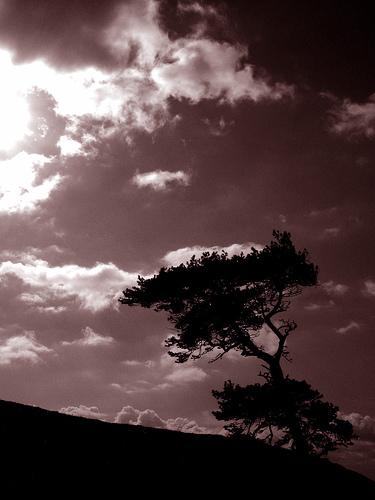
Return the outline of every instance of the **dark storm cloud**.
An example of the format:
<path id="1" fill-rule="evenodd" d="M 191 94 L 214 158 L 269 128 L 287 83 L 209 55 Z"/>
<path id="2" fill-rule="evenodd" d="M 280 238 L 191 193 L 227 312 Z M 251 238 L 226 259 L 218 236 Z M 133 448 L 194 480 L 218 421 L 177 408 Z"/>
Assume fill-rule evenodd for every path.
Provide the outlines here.
<path id="1" fill-rule="evenodd" d="M 47 0 L 2 0 L 0 7 L 0 44 L 9 47 L 14 54 L 15 61 L 19 63 L 41 58 L 47 59 L 49 63 L 55 66 L 65 66 L 70 67 L 78 65 L 88 66 L 92 64 L 103 66 L 111 66 L 114 62 L 110 52 L 103 42 L 102 37 L 103 31 L 116 14 L 116 6 L 131 3 L 123 0 L 74 0 L 51 1 Z"/>
<path id="2" fill-rule="evenodd" d="M 373 56 L 375 47 L 374 12 L 373 2 L 355 2 L 340 0 L 305 2 L 298 0 L 288 0 L 281 2 L 277 0 L 251 1 L 243 0 L 230 1 L 230 16 L 233 24 L 236 28 L 236 36 L 239 41 L 247 41 L 253 64 L 266 68 L 274 77 L 320 91 L 329 89 L 341 98 L 350 97 L 355 100 L 366 100 L 374 91 L 373 83 L 375 79 L 375 60 Z"/>

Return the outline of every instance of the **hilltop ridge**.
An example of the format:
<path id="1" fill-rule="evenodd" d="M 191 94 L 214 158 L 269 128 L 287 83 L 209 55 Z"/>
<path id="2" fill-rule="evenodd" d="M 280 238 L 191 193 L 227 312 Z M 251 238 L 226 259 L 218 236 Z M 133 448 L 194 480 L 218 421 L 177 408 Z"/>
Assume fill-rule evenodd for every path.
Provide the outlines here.
<path id="1" fill-rule="evenodd" d="M 112 494 L 119 498 L 126 498 L 130 495 L 142 499 L 152 495 L 160 494 L 162 498 L 208 499 L 227 498 L 251 498 L 255 493 L 270 494 L 283 491 L 291 498 L 296 498 L 304 493 L 317 494 L 375 494 L 375 482 L 359 474 L 327 460 L 302 459 L 290 451 L 271 447 L 262 443 L 240 438 L 229 438 L 217 435 L 186 434 L 181 432 L 105 422 L 67 415 L 31 406 L 0 400 L 0 434 L 2 454 L 4 463 L 1 469 L 1 490 L 6 498 L 15 498 L 22 494 L 38 493 L 38 498 L 55 498 L 60 495 L 76 498 L 82 495 L 109 498 Z"/>

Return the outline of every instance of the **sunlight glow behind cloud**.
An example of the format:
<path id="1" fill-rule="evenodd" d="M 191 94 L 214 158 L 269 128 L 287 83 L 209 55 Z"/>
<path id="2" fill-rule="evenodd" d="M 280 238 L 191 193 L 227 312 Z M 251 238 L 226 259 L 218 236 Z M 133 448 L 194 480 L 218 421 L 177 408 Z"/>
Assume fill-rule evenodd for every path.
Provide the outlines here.
<path id="1" fill-rule="evenodd" d="M 7 150 L 12 148 L 28 131 L 28 125 L 30 117 L 28 108 L 26 102 L 25 97 L 22 93 L 16 68 L 12 64 L 10 54 L 2 49 L 0 52 L 0 74 L 2 75 L 0 81 L 0 150 Z"/>
<path id="2" fill-rule="evenodd" d="M 55 111 L 61 116 L 69 119 L 71 129 L 83 134 L 82 120 L 88 116 L 100 122 L 106 122 L 105 127 L 98 123 L 96 133 L 98 137 L 107 137 L 115 132 L 126 135 L 138 129 L 152 132 L 169 120 L 173 122 L 168 101 L 172 97 L 196 102 L 207 99 L 215 99 L 232 104 L 241 100 L 258 101 L 262 99 L 276 100 L 293 95 L 293 86 L 282 83 L 270 85 L 265 77 L 254 76 L 254 67 L 249 63 L 243 63 L 248 57 L 248 51 L 245 46 L 212 40 L 206 36 L 204 23 L 200 23 L 186 36 L 177 40 L 171 40 L 158 23 L 158 3 L 150 0 L 122 5 L 109 26 L 99 36 L 101 41 L 119 62 L 116 68 L 89 67 L 59 70 L 51 66 L 42 58 L 19 64 L 13 64 L 11 54 L 4 50 L 0 51 L 0 73 L 7 76 L 0 82 L 0 148 L 9 149 L 28 133 L 29 112 L 26 101 L 27 94 L 41 88 L 51 95 L 56 103 Z M 63 154 L 73 154 L 81 152 L 78 146 L 62 139 L 61 145 Z"/>
<path id="3" fill-rule="evenodd" d="M 37 202 L 42 201 L 48 198 L 51 192 L 58 184 L 62 178 L 60 174 L 56 174 L 45 179 L 38 183 L 37 182 L 38 175 L 45 165 L 52 160 L 42 155 L 21 152 L 9 160 L 0 161 L 0 211 L 6 212 L 30 210 L 34 209 Z"/>

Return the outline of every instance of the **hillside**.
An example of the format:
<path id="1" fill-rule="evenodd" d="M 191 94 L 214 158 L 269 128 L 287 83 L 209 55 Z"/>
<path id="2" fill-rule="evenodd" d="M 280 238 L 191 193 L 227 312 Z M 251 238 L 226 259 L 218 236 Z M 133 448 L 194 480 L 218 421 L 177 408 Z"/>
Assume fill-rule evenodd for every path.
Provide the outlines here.
<path id="1" fill-rule="evenodd" d="M 173 431 L 109 423 L 66 415 L 37 408 L 0 400 L 0 431 L 2 464 L 0 481 L 2 498 L 18 498 L 24 494 L 38 493 L 37 498 L 77 498 L 84 497 L 121 499 L 132 497 L 142 499 L 157 495 L 161 498 L 187 499 L 252 498 L 255 493 L 261 493 L 264 498 L 270 498 L 273 493 L 283 491 L 290 497 L 303 497 L 303 493 L 342 495 L 346 498 L 351 494 L 375 494 L 375 483 L 365 477 L 325 460 L 300 460 L 293 452 L 272 448 L 264 444 L 250 442 L 246 439 L 232 439 L 221 436 L 185 434 Z"/>

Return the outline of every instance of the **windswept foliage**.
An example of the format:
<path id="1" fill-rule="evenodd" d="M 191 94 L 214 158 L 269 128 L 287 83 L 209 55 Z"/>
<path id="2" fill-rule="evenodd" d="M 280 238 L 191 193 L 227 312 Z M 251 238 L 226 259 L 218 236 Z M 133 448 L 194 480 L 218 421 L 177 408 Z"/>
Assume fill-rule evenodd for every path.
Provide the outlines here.
<path id="1" fill-rule="evenodd" d="M 212 412 L 218 420 L 230 422 L 224 426 L 232 435 L 244 434 L 280 446 L 295 448 L 295 442 L 290 430 L 288 401 L 293 400 L 293 408 L 303 436 L 307 444 L 309 454 L 318 457 L 326 457 L 328 453 L 337 449 L 341 446 L 347 446 L 352 444 L 351 440 L 355 438 L 352 425 L 349 421 L 338 418 L 338 408 L 330 403 L 322 401 L 323 396 L 306 382 L 286 378 L 282 386 L 276 388 L 272 383 L 249 385 L 245 387 L 234 385 L 231 381 L 225 382 L 223 391 L 213 391 L 213 395 L 218 401 L 220 410 Z"/>
<path id="2" fill-rule="evenodd" d="M 138 286 L 125 290 L 121 302 L 130 306 L 139 305 L 168 313 L 168 319 L 174 326 L 178 334 L 166 339 L 166 345 L 179 351 L 170 351 L 170 355 L 176 357 L 177 362 L 183 362 L 191 358 L 196 359 L 211 351 L 218 353 L 216 359 L 233 349 L 238 351 L 244 356 L 255 356 L 266 362 L 276 377 L 281 357 L 287 355 L 285 343 L 288 336 L 297 326 L 293 320 L 280 319 L 281 326 L 276 326 L 272 320 L 274 316 L 288 310 L 292 298 L 300 294 L 304 287 L 310 287 L 317 284 L 317 267 L 310 263 L 307 250 L 297 251 L 291 241 L 289 233 L 274 231 L 275 240 L 260 251 L 253 248 L 249 255 L 240 254 L 229 258 L 227 253 L 204 253 L 198 260 L 193 256 L 189 262 L 176 267 L 162 268 L 159 273 L 150 279 L 138 277 Z M 268 326 L 278 339 L 278 351 L 271 355 L 254 341 L 263 326 Z"/>

